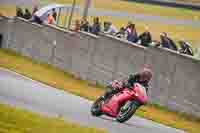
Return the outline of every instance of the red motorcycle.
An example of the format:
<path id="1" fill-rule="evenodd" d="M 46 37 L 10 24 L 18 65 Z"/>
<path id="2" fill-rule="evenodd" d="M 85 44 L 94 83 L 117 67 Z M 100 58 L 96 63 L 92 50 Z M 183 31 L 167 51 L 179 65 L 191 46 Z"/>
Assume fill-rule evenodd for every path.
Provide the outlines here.
<path id="1" fill-rule="evenodd" d="M 104 97 L 99 97 L 93 104 L 91 108 L 91 113 L 92 115 L 97 117 L 103 115 L 105 115 L 116 118 L 117 121 L 121 123 L 122 123 L 130 119 L 132 116 L 141 105 L 145 105 L 146 104 L 148 99 L 146 89 L 145 87 L 138 83 L 135 83 L 133 87 L 131 88 L 125 88 L 120 92 L 106 99 L 102 98 Z"/>

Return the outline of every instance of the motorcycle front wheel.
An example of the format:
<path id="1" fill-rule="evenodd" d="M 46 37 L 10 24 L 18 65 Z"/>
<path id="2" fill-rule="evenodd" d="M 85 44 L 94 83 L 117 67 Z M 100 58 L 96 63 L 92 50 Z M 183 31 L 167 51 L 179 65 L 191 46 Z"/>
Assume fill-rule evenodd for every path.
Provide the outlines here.
<path id="1" fill-rule="evenodd" d="M 122 123 L 129 120 L 134 114 L 139 107 L 140 106 L 138 102 L 136 101 L 129 101 L 125 103 L 121 108 L 119 112 L 117 117 L 116 118 L 117 121 L 121 123 Z"/>
<path id="2" fill-rule="evenodd" d="M 99 97 L 93 104 L 91 108 L 91 112 L 92 116 L 94 116 L 98 117 L 102 115 L 101 108 L 102 101 L 103 103 L 104 101 L 102 97 Z"/>

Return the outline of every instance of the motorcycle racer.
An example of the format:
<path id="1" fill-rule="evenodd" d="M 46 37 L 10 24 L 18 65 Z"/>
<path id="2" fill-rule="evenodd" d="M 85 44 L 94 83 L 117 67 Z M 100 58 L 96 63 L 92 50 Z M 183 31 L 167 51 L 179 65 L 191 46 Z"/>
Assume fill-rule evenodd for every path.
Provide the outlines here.
<path id="1" fill-rule="evenodd" d="M 107 86 L 108 89 L 104 95 L 103 98 L 106 99 L 114 95 L 115 94 L 116 94 L 123 90 L 123 88 L 130 88 L 136 83 L 138 83 L 144 86 L 145 87 L 147 92 L 148 92 L 149 82 L 151 80 L 152 76 L 152 72 L 150 68 L 146 66 L 141 70 L 141 71 L 135 74 L 130 74 L 128 78 L 128 80 L 122 81 L 114 80 L 111 84 Z"/>

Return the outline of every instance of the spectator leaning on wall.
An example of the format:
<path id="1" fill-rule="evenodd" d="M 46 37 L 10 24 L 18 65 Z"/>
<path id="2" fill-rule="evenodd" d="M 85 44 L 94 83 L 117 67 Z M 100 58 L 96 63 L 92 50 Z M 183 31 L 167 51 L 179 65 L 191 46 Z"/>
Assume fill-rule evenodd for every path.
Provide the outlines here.
<path id="1" fill-rule="evenodd" d="M 108 31 L 109 27 L 108 22 L 106 20 L 103 25 L 103 32 L 104 32 Z"/>
<path id="2" fill-rule="evenodd" d="M 23 18 L 24 14 L 22 8 L 18 7 L 16 9 L 16 16 L 19 17 Z"/>
<path id="3" fill-rule="evenodd" d="M 105 34 L 116 35 L 114 34 L 118 33 L 118 31 L 116 27 L 111 23 L 113 22 L 107 22 L 108 28 L 106 31 L 104 31 Z"/>
<path id="4" fill-rule="evenodd" d="M 25 12 L 25 13 L 23 17 L 23 18 L 28 20 L 32 18 L 30 17 L 32 17 L 30 12 L 26 7 Z"/>
<path id="5" fill-rule="evenodd" d="M 35 15 L 33 16 L 32 17 L 30 21 L 31 22 L 33 22 L 39 24 L 43 24 L 43 21 L 40 19 L 41 18 L 36 15 Z"/>
<path id="6" fill-rule="evenodd" d="M 53 17 L 52 13 L 48 13 L 47 22 L 49 24 L 56 24 L 56 23 Z"/>
<path id="7" fill-rule="evenodd" d="M 179 41 L 180 47 L 179 51 L 180 53 L 189 55 L 193 56 L 194 54 L 194 53 L 190 44 L 182 39 L 182 40 Z"/>
<path id="8" fill-rule="evenodd" d="M 38 11 L 38 7 L 39 6 L 35 5 L 32 12 L 32 16 L 36 15 L 34 14 Z"/>
<path id="9" fill-rule="evenodd" d="M 117 32 L 115 36 L 119 38 L 121 38 L 125 39 L 126 36 L 125 29 L 124 27 L 121 27 L 119 32 L 118 33 Z"/>
<path id="10" fill-rule="evenodd" d="M 127 36 L 127 40 L 131 42 L 136 43 L 138 39 L 137 32 L 135 26 L 135 24 L 131 24 L 127 27 L 126 32 Z"/>
<path id="11" fill-rule="evenodd" d="M 72 29 L 72 30 L 76 32 L 80 31 L 80 22 L 77 18 L 77 20 L 75 20 L 75 23 Z"/>
<path id="12" fill-rule="evenodd" d="M 151 42 L 152 44 L 152 39 L 151 34 L 148 29 L 148 27 L 146 27 L 145 30 L 145 32 L 140 35 L 139 35 L 138 39 L 140 40 L 140 44 L 146 47 L 148 47 Z"/>
<path id="13" fill-rule="evenodd" d="M 52 10 L 52 15 L 55 21 L 57 20 L 57 13 L 54 7 Z"/>
<path id="14" fill-rule="evenodd" d="M 101 25 L 99 21 L 99 18 L 97 17 L 95 18 L 94 18 L 92 27 L 91 28 L 90 32 L 93 34 L 98 35 L 101 30 Z"/>
<path id="15" fill-rule="evenodd" d="M 36 12 L 38 11 L 38 6 L 34 6 L 32 13 L 32 19 L 31 17 L 30 22 L 33 22 L 39 24 L 43 24 L 43 20 L 40 19 L 40 17 L 38 17 Z"/>
<path id="16" fill-rule="evenodd" d="M 89 32 L 90 27 L 89 23 L 85 17 L 82 21 L 81 19 L 80 30 L 82 31 Z"/>
<path id="17" fill-rule="evenodd" d="M 167 33 L 164 32 L 160 34 L 161 44 L 162 47 L 177 51 L 178 49 L 176 45 L 172 39 L 168 37 Z"/>

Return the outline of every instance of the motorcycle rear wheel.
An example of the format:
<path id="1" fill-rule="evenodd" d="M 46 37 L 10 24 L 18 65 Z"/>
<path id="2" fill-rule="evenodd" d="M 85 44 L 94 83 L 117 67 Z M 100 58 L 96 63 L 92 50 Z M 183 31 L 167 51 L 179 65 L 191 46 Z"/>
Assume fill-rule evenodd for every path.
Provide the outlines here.
<path id="1" fill-rule="evenodd" d="M 121 123 L 122 123 L 129 120 L 134 114 L 139 107 L 139 103 L 136 101 L 129 101 L 125 103 L 123 107 L 122 106 L 117 117 L 116 118 L 117 121 Z"/>
<path id="2" fill-rule="evenodd" d="M 99 97 L 93 104 L 91 108 L 91 112 L 92 116 L 94 116 L 98 117 L 102 115 L 103 113 L 101 111 L 101 105 L 103 101 L 104 101 L 102 97 Z"/>

